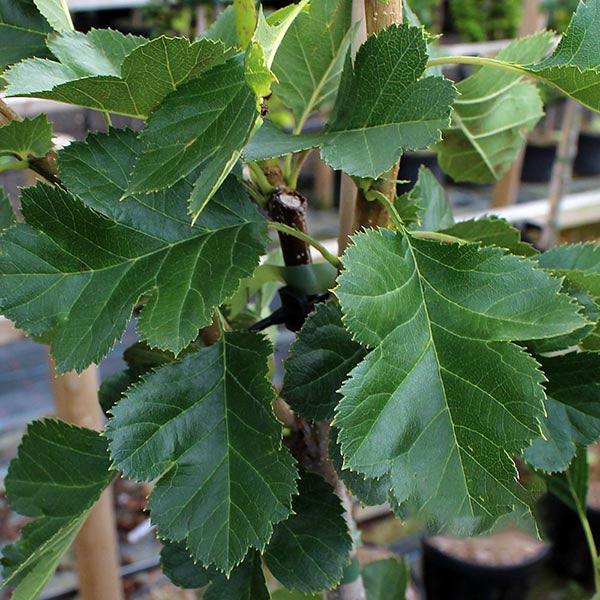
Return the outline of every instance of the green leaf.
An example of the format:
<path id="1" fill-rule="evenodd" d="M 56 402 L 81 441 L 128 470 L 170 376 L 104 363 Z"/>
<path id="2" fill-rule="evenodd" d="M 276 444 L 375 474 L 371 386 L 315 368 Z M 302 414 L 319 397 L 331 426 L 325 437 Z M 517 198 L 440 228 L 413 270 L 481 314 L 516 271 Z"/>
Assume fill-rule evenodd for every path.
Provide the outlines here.
<path id="1" fill-rule="evenodd" d="M 598 321 L 600 316 L 598 313 L 600 297 L 600 247 L 593 243 L 578 244 L 557 246 L 539 256 L 539 265 L 557 275 L 565 277 L 565 287 L 570 294 L 577 298 L 578 302 L 584 307 L 586 316 L 592 321 L 574 335 L 549 341 L 546 345 L 532 345 L 538 353 L 564 349 L 576 345 L 581 345 L 584 349 L 595 350 L 600 350 Z"/>
<path id="2" fill-rule="evenodd" d="M 123 358 L 128 368 L 113 374 L 103 380 L 98 391 L 98 398 L 103 411 L 107 415 L 115 404 L 124 397 L 126 390 L 141 379 L 142 375 L 169 362 L 173 362 L 176 358 L 173 353 L 155 348 L 151 348 L 146 342 L 140 341 L 127 348 L 123 354 Z M 190 354 L 202 347 L 199 342 L 194 342 L 181 351 L 180 356 Z"/>
<path id="3" fill-rule="evenodd" d="M 209 571 L 194 561 L 184 543 L 180 542 L 170 542 L 168 541 L 163 543 L 160 555 L 162 572 L 178 587 L 185 589 L 198 589 L 207 586 L 215 575 L 215 571 Z"/>
<path id="4" fill-rule="evenodd" d="M 191 44 L 188 39 L 162 37 L 149 41 L 144 38 L 124 35 L 111 30 L 92 30 L 86 35 L 76 32 L 66 33 L 49 41 L 49 46 L 61 63 L 37 59 L 29 60 L 15 66 L 6 73 L 8 83 L 7 94 L 15 96 L 31 96 L 55 100 L 113 113 L 142 118 L 146 118 L 165 96 L 182 84 L 199 76 L 214 66 L 223 63 L 227 56 L 223 43 L 204 39 Z"/>
<path id="5" fill-rule="evenodd" d="M 306 11 L 301 12 L 290 27 L 282 42 L 273 64 L 273 70 L 279 81 L 274 87 L 275 94 L 293 111 L 296 122 L 296 129 L 300 130 L 310 115 L 322 107 L 334 102 L 344 62 L 354 31 L 350 28 L 351 4 L 345 0 L 313 0 Z"/>
<path id="6" fill-rule="evenodd" d="M 143 37 L 122 34 L 110 29 L 94 29 L 86 34 L 74 31 L 70 31 L 48 38 L 48 48 L 59 61 L 36 58 L 30 59 L 16 65 L 3 75 L 8 83 L 7 95 L 30 95 L 44 98 L 55 99 L 50 92 L 57 86 L 77 79 L 102 75 L 119 76 L 121 63 L 130 52 L 147 41 Z"/>
<path id="7" fill-rule="evenodd" d="M 600 56 L 597 50 L 600 33 L 600 0 L 587 0 L 587 2 L 580 2 L 568 28 L 554 52 L 547 58 L 541 62 L 527 65 L 523 69 L 526 73 L 544 82 L 554 86 L 570 97 L 593 110 L 600 111 L 600 73 L 598 69 L 600 65 Z"/>
<path id="8" fill-rule="evenodd" d="M 162 193 L 118 200 L 128 183 L 128 175 L 141 145 L 132 131 L 113 131 L 109 135 L 97 134 L 90 136 L 87 143 L 73 144 L 60 155 L 61 176 L 72 191 L 81 194 L 79 198 L 63 190 L 39 184 L 22 192 L 22 210 L 27 224 L 17 224 L 0 238 L 1 253 L 0 258 L 0 296 L 5 315 L 34 336 L 52 332 L 52 351 L 60 370 L 82 369 L 106 355 L 114 343 L 123 333 L 134 307 L 145 294 L 146 302 L 138 320 L 138 331 L 151 345 L 178 353 L 197 337 L 198 329 L 211 323 L 214 309 L 235 292 L 241 280 L 252 273 L 265 249 L 266 238 L 265 223 L 234 178 L 227 180 L 201 218 L 192 228 L 186 215 L 185 200 L 192 186 L 185 181 Z"/>
<path id="9" fill-rule="evenodd" d="M 549 491 L 560 499 L 578 513 L 585 515 L 589 480 L 589 469 L 587 452 L 587 448 L 579 448 L 576 453 L 568 468 L 565 472 L 561 473 L 548 474 L 544 473 L 541 474 L 546 482 Z"/>
<path id="10" fill-rule="evenodd" d="M 33 0 L 0 0 L 0 38 L 3 42 L 0 46 L 0 72 L 7 66 L 33 56 L 44 57 L 51 55 L 46 45 L 46 37 L 51 31 L 51 27 L 38 11 Z"/>
<path id="11" fill-rule="evenodd" d="M 160 536 L 186 543 L 195 559 L 229 573 L 243 558 L 251 546 L 262 550 L 271 536 L 273 524 L 285 519 L 290 513 L 296 475 L 291 456 L 281 445 L 281 427 L 273 414 L 271 405 L 275 398 L 274 391 L 266 379 L 270 346 L 262 336 L 246 333 L 227 333 L 215 344 L 172 364 L 165 365 L 128 392 L 126 398 L 116 406 L 106 432 L 115 463 L 126 476 L 138 481 L 157 481 L 150 498 L 149 508 Z"/>
<path id="12" fill-rule="evenodd" d="M 238 44 L 235 19 L 235 11 L 233 5 L 230 5 L 221 12 L 209 28 L 203 33 L 201 37 L 218 41 L 222 41 L 226 47 L 236 47 Z"/>
<path id="13" fill-rule="evenodd" d="M 379 478 L 368 478 L 359 473 L 343 468 L 343 458 L 337 441 L 338 435 L 338 430 L 332 427 L 330 436 L 329 451 L 331 460 L 339 476 L 350 491 L 364 506 L 377 506 L 385 503 L 388 499 L 388 493 L 390 492 L 391 484 L 388 474 Z"/>
<path id="14" fill-rule="evenodd" d="M 52 126 L 47 119 L 47 115 L 43 114 L 33 119 L 26 118 L 21 121 L 15 120 L 0 128 L 0 156 L 5 155 L 9 155 L 14 157 L 19 160 L 26 160 L 31 157 L 43 157 L 53 147 L 52 138 Z"/>
<path id="15" fill-rule="evenodd" d="M 98 392 L 98 400 L 104 414 L 108 416 L 110 411 L 117 402 L 124 397 L 126 390 L 140 379 L 136 372 L 128 369 L 111 374 L 102 380 Z"/>
<path id="16" fill-rule="evenodd" d="M 208 586 L 203 595 L 204 600 L 269 600 L 270 596 L 266 584 L 259 554 L 253 551 L 250 552 L 244 562 L 233 570 L 229 578 L 212 569 L 206 569 L 192 559 L 184 544 L 169 542 L 163 546 L 161 553 L 161 564 L 163 571 L 174 584 L 185 589 L 196 589 Z"/>
<path id="17" fill-rule="evenodd" d="M 586 447 L 596 441 L 600 436 L 600 356 L 594 354 L 576 353 L 550 358 L 540 358 L 543 370 L 549 380 L 546 386 L 548 397 L 546 404 L 547 418 L 542 423 L 544 438 L 537 438 L 524 454 L 524 459 L 536 469 L 549 472 L 564 471 L 568 466 L 576 452 L 577 447 Z"/>
<path id="18" fill-rule="evenodd" d="M 323 593 L 313 594 L 306 594 L 299 592 L 283 589 L 285 588 L 279 588 L 273 592 L 271 596 L 272 600 L 323 600 Z"/>
<path id="19" fill-rule="evenodd" d="M 246 51 L 244 67 L 245 71 L 246 82 L 257 98 L 257 102 L 260 109 L 260 99 L 270 96 L 271 92 L 271 86 L 277 79 L 273 72 L 266 66 L 266 59 L 264 50 L 260 44 L 256 42 L 252 42 Z"/>
<path id="20" fill-rule="evenodd" d="M 536 87 L 530 83 L 522 81 L 524 75 L 508 71 L 504 71 L 488 66 L 456 85 L 460 94 L 454 102 L 451 128 L 444 132 L 443 142 L 436 146 L 441 167 L 456 181 L 490 182 L 499 179 L 508 169 L 524 145 L 523 131 L 530 131 L 543 115 L 543 105 Z M 552 44 L 552 33 L 545 32 L 513 42 L 498 54 L 498 60 L 523 63 L 537 61 L 543 57 Z"/>
<path id="21" fill-rule="evenodd" d="M 262 567 L 260 556 L 257 552 L 251 551 L 248 556 L 240 566 L 233 570 L 229 578 L 222 574 L 218 574 L 213 580 L 210 586 L 206 591 L 203 598 L 205 600 L 269 600 L 270 596 L 266 583 Z"/>
<path id="22" fill-rule="evenodd" d="M 343 326 L 339 304 L 333 301 L 317 305 L 315 310 L 307 319 L 290 349 L 289 355 L 285 363 L 285 373 L 281 395 L 292 408 L 303 418 L 318 421 L 333 418 L 335 408 L 341 398 L 338 391 L 348 374 L 362 359 L 366 353 L 363 347 L 352 339 Z"/>
<path id="23" fill-rule="evenodd" d="M 404 25 L 393 25 L 376 36 L 370 36 L 359 50 L 354 64 L 347 58 L 331 120 L 328 125 L 321 148 L 321 156 L 333 168 L 358 177 L 378 178 L 396 163 L 405 149 L 425 148 L 440 139 L 440 130 L 448 126 L 451 106 L 456 92 L 451 81 L 438 77 L 420 78 L 427 65 L 426 35 L 423 29 Z"/>
<path id="24" fill-rule="evenodd" d="M 302 0 L 296 4 L 292 4 L 276 11 L 267 17 L 265 17 L 262 5 L 259 8 L 256 28 L 252 41 L 257 42 L 262 46 L 265 53 L 266 62 L 265 60 L 266 67 L 271 68 L 274 60 L 285 37 L 295 20 L 308 4 L 309 0 Z"/>
<path id="25" fill-rule="evenodd" d="M 16 218 L 9 198 L 0 188 L 0 232 L 5 229 L 10 227 L 16 223 Z"/>
<path id="26" fill-rule="evenodd" d="M 449 202 L 444 188 L 439 182 L 430 169 L 420 166 L 418 179 L 413 189 L 395 200 L 395 205 L 405 224 L 409 225 L 410 229 L 418 229 L 428 231 L 437 231 L 454 224 L 454 220 Z"/>
<path id="27" fill-rule="evenodd" d="M 478 242 L 485 246 L 495 246 L 509 250 L 513 254 L 525 257 L 530 257 L 539 254 L 537 250 L 530 244 L 522 241 L 520 232 L 507 221 L 498 217 L 490 216 L 460 222 L 455 224 L 448 228 L 442 230 L 443 233 L 457 237 L 470 242 Z"/>
<path id="28" fill-rule="evenodd" d="M 405 562 L 397 558 L 394 557 L 368 563 L 362 568 L 361 573 L 365 588 L 367 600 L 405 600 L 410 578 L 410 572 L 408 567 Z"/>
<path id="29" fill-rule="evenodd" d="M 190 198 L 190 213 L 196 216 L 202 211 L 234 166 L 250 136 L 258 116 L 255 95 L 247 85 L 243 66 L 238 58 L 233 58 L 176 90 L 163 101 L 160 108 L 152 115 L 141 135 L 144 148 L 134 169 L 127 194 L 145 193 L 168 188 L 198 169 L 201 173 L 195 177 L 195 183 Z"/>
<path id="30" fill-rule="evenodd" d="M 590 242 L 579 244 L 563 245 L 550 249 L 539 256 L 538 260 L 541 267 L 566 276 L 572 284 L 594 296 L 600 296 L 600 245 Z"/>
<path id="31" fill-rule="evenodd" d="M 34 0 L 35 4 L 40 12 L 47 20 L 53 28 L 55 30 L 59 32 L 69 31 L 74 29 L 66 0 Z"/>
<path id="32" fill-rule="evenodd" d="M 293 514 L 285 521 L 275 526 L 272 538 L 264 553 L 265 563 L 273 575 L 287 588 L 307 593 L 335 587 L 341 580 L 345 566 L 349 563 L 352 543 L 343 514 L 343 508 L 333 489 L 321 476 L 308 472 L 303 472 L 298 487 L 299 495 L 294 498 L 292 506 Z"/>
<path id="33" fill-rule="evenodd" d="M 333 423 L 338 427 L 344 466 L 374 478 L 390 473 L 393 492 L 398 502 L 409 500 L 423 517 L 463 533 L 489 528 L 501 514 L 512 511 L 524 494 L 516 482 L 516 471 L 511 455 L 523 451 L 540 432 L 539 420 L 543 419 L 543 376 L 534 360 L 511 341 L 552 336 L 577 329 L 585 322 L 568 296 L 559 294 L 560 281 L 535 268 L 535 262 L 509 255 L 497 248 L 432 242 L 381 230 L 357 234 L 343 259 L 344 267 L 336 291 L 344 313 L 344 323 L 357 341 L 373 348 L 342 388 L 342 397 Z"/>
<path id="34" fill-rule="evenodd" d="M 24 528 L 21 540 L 3 549 L 3 581 L 1 587 L 17 585 L 12 597 L 16 600 L 36 600 L 87 517 L 88 512 L 114 477 L 115 472 L 111 471 L 106 440 L 95 431 L 70 425 L 54 419 L 45 419 L 30 424 L 19 448 L 17 458 L 12 461 L 5 481 L 8 497 L 13 509 L 25 516 L 37 519 Z"/>
<path id="35" fill-rule="evenodd" d="M 243 151 L 243 158 L 248 162 L 263 160 L 271 158 L 276 158 L 291 153 L 295 153 L 315 147 L 319 145 L 322 139 L 322 134 L 299 134 L 293 135 L 286 133 L 267 120 L 263 124 L 252 137 L 250 141 Z"/>

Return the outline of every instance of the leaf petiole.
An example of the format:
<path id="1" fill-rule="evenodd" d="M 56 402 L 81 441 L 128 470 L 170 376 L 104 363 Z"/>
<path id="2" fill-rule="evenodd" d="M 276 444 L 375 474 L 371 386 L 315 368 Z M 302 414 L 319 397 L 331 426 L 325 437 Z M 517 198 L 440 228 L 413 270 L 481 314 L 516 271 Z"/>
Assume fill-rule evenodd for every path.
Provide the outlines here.
<path id="1" fill-rule="evenodd" d="M 28 160 L 20 160 L 16 161 L 0 162 L 0 172 L 12 170 L 24 170 L 28 169 L 30 164 Z"/>
<path id="2" fill-rule="evenodd" d="M 248 165 L 250 172 L 252 180 L 260 189 L 266 196 L 272 194 L 277 190 L 274 186 L 269 183 L 264 172 L 259 165 L 255 162 L 249 162 Z"/>
<path id="3" fill-rule="evenodd" d="M 337 269 L 341 269 L 342 265 L 341 260 L 327 249 L 325 246 L 310 236 L 294 228 L 284 224 L 272 221 L 268 221 L 268 228 L 297 238 L 307 243 L 312 246 L 318 251 L 320 252 L 324 259 Z"/>
<path id="4" fill-rule="evenodd" d="M 376 200 L 380 202 L 385 205 L 390 213 L 393 223 L 398 230 L 404 233 L 406 231 L 405 226 L 401 217 L 393 204 L 388 197 L 381 192 L 377 190 L 370 190 L 365 196 L 367 200 Z"/>

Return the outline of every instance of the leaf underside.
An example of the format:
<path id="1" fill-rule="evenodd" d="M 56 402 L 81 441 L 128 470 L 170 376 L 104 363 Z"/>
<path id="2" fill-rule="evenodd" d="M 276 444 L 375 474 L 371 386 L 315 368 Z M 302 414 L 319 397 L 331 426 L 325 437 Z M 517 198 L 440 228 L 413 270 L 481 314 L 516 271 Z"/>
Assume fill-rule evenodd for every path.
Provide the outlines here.
<path id="1" fill-rule="evenodd" d="M 138 36 L 126 35 L 110 30 L 92 30 L 88 33 L 69 32 L 50 39 L 48 43 L 50 49 L 60 62 L 37 59 L 28 60 L 13 67 L 5 74 L 9 85 L 6 93 L 13 96 L 30 96 L 49 99 L 113 113 L 142 118 L 146 118 L 165 96 L 182 84 L 201 75 L 214 66 L 224 62 L 227 55 L 223 43 L 205 39 L 192 43 L 187 39 L 160 37 L 151 41 Z"/>
<path id="2" fill-rule="evenodd" d="M 543 105 L 536 87 L 530 83 L 522 81 L 523 75 L 490 67 L 483 67 L 473 75 L 457 84 L 459 95 L 453 104 L 452 127 L 444 132 L 443 141 L 436 146 L 441 167 L 457 182 L 466 181 L 485 183 L 494 181 L 507 171 L 525 143 L 523 132 L 531 130 L 543 115 Z M 552 42 L 552 33 L 544 32 L 529 37 L 514 41 L 499 53 L 498 59 L 522 64 L 539 60 L 546 54 Z"/>
<path id="3" fill-rule="evenodd" d="M 115 472 L 111 471 L 106 440 L 95 431 L 73 426 L 58 420 L 47 419 L 30 424 L 19 448 L 17 458 L 12 461 L 6 479 L 6 489 L 12 508 L 25 516 L 37 518 L 32 522 L 26 525 L 18 542 L 3 549 L 3 586 L 16 586 L 12 596 L 16 600 L 35 600 L 39 596 L 81 527 L 93 505 L 115 476 Z"/>

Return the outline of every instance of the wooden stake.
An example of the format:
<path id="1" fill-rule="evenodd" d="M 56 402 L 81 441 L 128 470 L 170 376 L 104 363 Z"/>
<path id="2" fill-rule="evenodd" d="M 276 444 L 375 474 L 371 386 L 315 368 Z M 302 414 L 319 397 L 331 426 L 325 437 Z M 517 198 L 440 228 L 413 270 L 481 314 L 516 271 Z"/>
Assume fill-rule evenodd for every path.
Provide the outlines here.
<path id="1" fill-rule="evenodd" d="M 582 106 L 569 98 L 565 112 L 560 140 L 551 178 L 549 202 L 547 221 L 539 243 L 543 249 L 548 249 L 557 243 L 559 234 L 558 219 L 561 204 L 572 177 L 572 169 L 578 146 L 578 139 L 581 126 Z"/>
<path id="2" fill-rule="evenodd" d="M 403 18 L 403 13 L 402 0 L 365 0 L 365 10 L 367 35 L 378 33 L 383 29 L 393 24 L 402 22 Z"/>
<path id="3" fill-rule="evenodd" d="M 356 189 L 351 179 L 344 175 L 341 188 L 340 209 L 340 227 L 338 243 L 339 253 L 343 253 L 348 243 L 348 237 L 351 232 L 362 227 L 386 226 L 390 218 L 387 209 L 379 203 L 366 201 L 362 191 Z M 396 23 L 402 23 L 402 0 L 353 0 L 353 23 L 360 22 L 365 15 L 366 31 L 359 43 L 363 42 L 367 34 L 378 33 L 384 28 Z M 361 575 L 359 571 L 336 588 L 325 593 L 325 600 L 366 600 L 366 593 Z M 345 509 L 344 515 L 347 523 L 349 533 L 355 540 L 357 529 L 352 513 L 351 503 L 344 483 L 336 477 L 331 481 Z M 384 178 L 374 184 L 374 188 L 393 199 L 396 189 L 395 181 L 398 168 L 397 164 Z M 353 562 L 357 560 L 357 548 L 355 544 L 352 553 Z M 327 440 L 326 432 L 321 432 L 320 439 Z M 323 450 L 323 462 L 326 462 L 326 450 Z M 321 428 L 326 428 L 326 424 L 320 424 Z M 358 44 L 352 48 L 356 52 Z"/>
<path id="4" fill-rule="evenodd" d="M 85 600 L 123 600 L 123 593 L 119 570 L 120 565 L 111 487 L 102 494 L 76 538 L 74 546 L 77 563 L 81 596 Z M 94 365 L 85 370 L 81 375 L 71 372 L 57 376 L 53 360 L 50 356 L 50 369 L 52 380 L 52 387 L 57 416 L 63 420 L 74 424 L 96 430 L 103 429 L 103 418 L 97 396 L 98 384 L 98 368 Z"/>
<path id="5" fill-rule="evenodd" d="M 91 511 L 74 543 L 82 600 L 123 600 L 123 594 L 119 571 L 120 564 L 111 489 L 109 488 L 102 495 Z M 100 431 L 103 427 L 103 417 L 97 395 L 99 385 L 97 366 L 91 366 L 79 376 L 74 371 L 58 376 L 53 359 L 49 354 L 49 362 L 52 387 L 57 416 L 66 422 Z M 44 158 L 33 161 L 27 174 L 28 184 L 33 185 L 41 176 L 50 184 L 59 184 L 55 153 L 52 149 Z M 0 127 L 20 117 L 0 99 Z"/>
<path id="6" fill-rule="evenodd" d="M 516 159 L 511 166 L 507 173 L 499 180 L 494 189 L 493 195 L 492 206 L 497 207 L 512 205 L 516 203 L 519 190 L 525 152 L 524 147 Z M 522 20 L 519 35 L 524 36 L 531 35 L 544 28 L 542 21 L 541 0 L 524 0 Z"/>

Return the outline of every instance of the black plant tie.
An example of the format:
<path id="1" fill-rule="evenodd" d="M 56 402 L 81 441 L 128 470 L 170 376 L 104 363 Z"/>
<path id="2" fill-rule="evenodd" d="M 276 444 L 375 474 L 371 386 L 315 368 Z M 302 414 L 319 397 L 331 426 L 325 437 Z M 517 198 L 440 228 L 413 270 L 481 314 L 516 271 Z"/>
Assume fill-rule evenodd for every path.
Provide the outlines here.
<path id="1" fill-rule="evenodd" d="M 302 326 L 307 317 L 314 308 L 317 303 L 325 301 L 329 296 L 329 292 L 315 295 L 309 295 L 288 286 L 280 288 L 279 292 L 281 303 L 281 307 L 276 310 L 272 314 L 249 327 L 249 331 L 261 331 L 271 326 L 275 325 L 284 324 L 290 331 L 297 332 Z"/>

